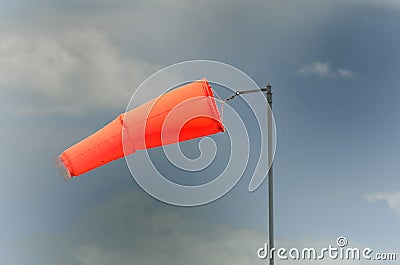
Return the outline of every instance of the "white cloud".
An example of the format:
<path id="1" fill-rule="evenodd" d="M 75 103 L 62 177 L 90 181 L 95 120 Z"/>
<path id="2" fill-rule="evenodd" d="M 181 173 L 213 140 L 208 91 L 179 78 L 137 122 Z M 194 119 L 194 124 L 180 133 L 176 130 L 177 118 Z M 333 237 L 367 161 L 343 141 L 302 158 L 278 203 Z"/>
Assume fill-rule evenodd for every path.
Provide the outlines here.
<path id="1" fill-rule="evenodd" d="M 306 75 L 315 74 L 321 76 L 321 77 L 329 75 L 331 72 L 331 68 L 329 63 L 325 62 L 326 63 L 318 62 L 313 62 L 315 63 L 304 65 L 299 71 L 300 73 Z"/>
<path id="2" fill-rule="evenodd" d="M 386 202 L 390 208 L 392 210 L 398 214 L 400 215 L 400 192 L 390 192 L 386 193 L 377 193 L 365 195 L 364 198 L 367 199 L 368 202 L 373 202 L 382 200 Z"/>
<path id="3" fill-rule="evenodd" d="M 350 70 L 346 69 L 338 69 L 337 72 L 340 77 L 347 78 L 351 78 L 353 77 L 353 73 Z"/>
<path id="4" fill-rule="evenodd" d="M 353 74 L 350 70 L 346 69 L 332 69 L 332 68 L 329 62 L 322 62 L 316 61 L 312 63 L 303 66 L 297 71 L 301 74 L 304 75 L 315 75 L 321 77 L 321 78 L 330 77 L 352 78 Z"/>
<path id="5" fill-rule="evenodd" d="M 28 34 L 24 33 L 5 34 L 0 37 L 0 87 L 2 91 L 20 98 L 31 97 L 29 105 L 8 105 L 9 109 L 27 114 L 70 113 L 79 113 L 83 110 L 93 108 L 98 109 L 107 108 L 124 110 L 128 101 L 134 90 L 145 78 L 148 74 L 150 66 L 132 58 L 125 58 L 114 44 L 101 31 L 92 29 L 78 29 L 71 31 L 66 30 L 56 33 Z M 6 102 L 2 102 L 4 110 Z"/>

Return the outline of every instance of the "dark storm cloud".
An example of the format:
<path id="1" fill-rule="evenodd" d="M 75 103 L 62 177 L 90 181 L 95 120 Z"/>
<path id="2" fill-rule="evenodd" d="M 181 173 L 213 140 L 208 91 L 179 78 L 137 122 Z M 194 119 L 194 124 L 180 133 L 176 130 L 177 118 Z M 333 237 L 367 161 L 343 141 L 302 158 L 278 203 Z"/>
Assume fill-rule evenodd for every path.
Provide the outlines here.
<path id="1" fill-rule="evenodd" d="M 255 259 L 255 252 L 263 243 L 263 235 L 259 231 L 248 229 L 239 229 L 219 224 L 190 220 L 185 217 L 184 210 L 172 207 L 158 208 L 154 200 L 142 192 L 128 192 L 119 195 L 109 200 L 104 201 L 88 211 L 75 222 L 63 235 L 55 234 L 50 235 L 39 233 L 31 237 L 25 237 L 18 240 L 9 241 L 7 245 L 1 247 L 8 252 L 1 258 L 12 262 L 7 264 L 27 264 L 25 257 L 29 255 L 31 264 L 62 264 L 75 265 L 163 264 L 179 265 L 188 264 L 212 264 L 216 262 L 220 264 L 262 264 L 262 261 Z"/>
<path id="2" fill-rule="evenodd" d="M 399 94 L 398 90 L 400 6 L 396 0 L 312 1 L 88 1 L 2 1 L 0 11 L 0 119 L 4 125 L 0 133 L 2 176 L 0 203 L 4 262 L 9 264 L 112 264 L 135 262 L 139 264 L 182 264 L 227 263 L 249 264 L 258 262 L 253 252 L 256 241 L 265 239 L 258 232 L 194 221 L 191 213 L 168 211 L 159 204 L 155 206 L 136 194 L 121 192 L 133 186 L 123 160 L 107 166 L 74 182 L 58 182 L 52 160 L 60 151 L 99 128 L 123 111 L 134 89 L 151 73 L 173 63 L 189 59 L 210 59 L 224 61 L 245 71 L 262 86 L 269 82 L 273 83 L 278 135 L 276 193 L 278 226 L 276 235 L 288 238 L 317 238 L 347 231 L 362 240 L 370 240 L 396 246 L 398 237 L 388 238 L 387 227 L 392 227 L 391 235 L 398 235 L 398 191 L 398 137 L 400 130 L 397 120 Z M 229 223 L 238 221 L 264 226 L 265 212 L 264 194 L 257 194 L 260 204 L 249 204 L 241 193 L 232 197 L 232 203 L 221 206 L 241 208 L 232 216 L 220 218 Z M 216 207 L 209 219 L 215 218 L 220 208 Z M 248 218 L 243 211 L 253 214 Z"/>

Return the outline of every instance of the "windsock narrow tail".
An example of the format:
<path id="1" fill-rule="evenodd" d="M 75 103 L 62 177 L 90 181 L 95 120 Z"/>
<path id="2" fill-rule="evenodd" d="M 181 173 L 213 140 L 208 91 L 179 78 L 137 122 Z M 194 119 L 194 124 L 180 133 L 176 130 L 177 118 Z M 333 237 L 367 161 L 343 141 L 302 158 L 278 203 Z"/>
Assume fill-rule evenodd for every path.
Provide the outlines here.
<path id="1" fill-rule="evenodd" d="M 62 174 L 66 179 L 83 174 L 93 169 L 101 166 L 112 161 L 123 157 L 124 155 L 122 144 L 122 129 L 124 114 L 121 114 L 111 122 L 93 134 L 67 149 L 58 158 L 57 165 L 61 171 Z"/>

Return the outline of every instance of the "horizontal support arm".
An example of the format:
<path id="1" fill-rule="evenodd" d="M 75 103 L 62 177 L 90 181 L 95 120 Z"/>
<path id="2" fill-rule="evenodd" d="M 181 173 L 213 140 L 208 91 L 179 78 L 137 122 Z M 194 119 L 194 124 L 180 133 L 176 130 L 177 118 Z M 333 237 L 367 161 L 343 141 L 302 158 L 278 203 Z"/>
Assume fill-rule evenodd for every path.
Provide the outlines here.
<path id="1" fill-rule="evenodd" d="M 236 91 L 234 95 L 233 95 L 227 99 L 226 98 L 225 102 L 235 98 L 235 97 L 240 95 L 252 93 L 259 92 L 264 92 L 268 91 L 267 88 L 259 88 L 261 89 L 246 90 L 240 91 Z"/>

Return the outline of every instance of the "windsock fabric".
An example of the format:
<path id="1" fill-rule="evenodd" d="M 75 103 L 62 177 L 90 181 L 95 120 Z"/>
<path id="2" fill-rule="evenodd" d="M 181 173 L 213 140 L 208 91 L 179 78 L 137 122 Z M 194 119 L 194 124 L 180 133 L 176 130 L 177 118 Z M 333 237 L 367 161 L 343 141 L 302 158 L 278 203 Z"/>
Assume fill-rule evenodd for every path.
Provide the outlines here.
<path id="1" fill-rule="evenodd" d="M 57 165 L 66 179 L 80 175 L 117 159 L 133 153 L 137 150 L 142 150 L 188 140 L 221 132 L 223 132 L 224 128 L 216 104 L 212 90 L 206 79 L 202 79 L 177 88 L 165 94 L 121 115 L 98 131 L 64 151 L 57 159 Z"/>

